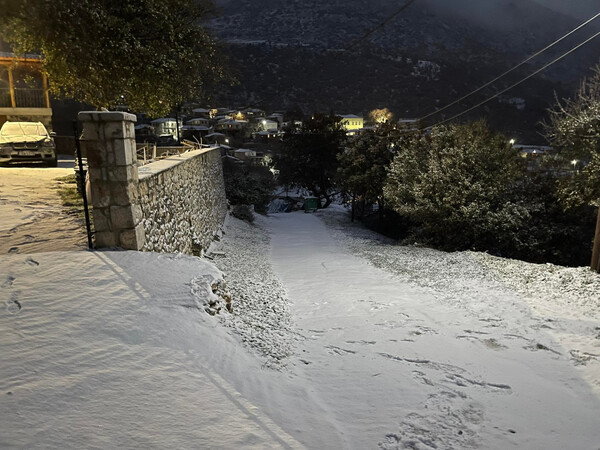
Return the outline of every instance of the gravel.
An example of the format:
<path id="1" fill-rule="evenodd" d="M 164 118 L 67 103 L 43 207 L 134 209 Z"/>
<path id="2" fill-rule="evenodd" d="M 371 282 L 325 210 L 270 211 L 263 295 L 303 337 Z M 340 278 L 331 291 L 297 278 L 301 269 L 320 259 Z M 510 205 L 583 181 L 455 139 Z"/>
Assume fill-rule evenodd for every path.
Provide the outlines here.
<path id="1" fill-rule="evenodd" d="M 270 261 L 270 238 L 264 226 L 266 219 L 258 214 L 253 224 L 228 216 L 226 221 L 224 233 L 220 242 L 213 246 L 208 254 L 219 269 L 225 273 L 225 280 L 232 297 L 233 313 L 219 315 L 224 324 L 233 329 L 245 344 L 263 358 L 265 367 L 281 370 L 286 366 L 288 357 L 293 353 L 294 343 L 299 337 L 293 330 L 293 322 L 285 290 L 273 272 Z"/>

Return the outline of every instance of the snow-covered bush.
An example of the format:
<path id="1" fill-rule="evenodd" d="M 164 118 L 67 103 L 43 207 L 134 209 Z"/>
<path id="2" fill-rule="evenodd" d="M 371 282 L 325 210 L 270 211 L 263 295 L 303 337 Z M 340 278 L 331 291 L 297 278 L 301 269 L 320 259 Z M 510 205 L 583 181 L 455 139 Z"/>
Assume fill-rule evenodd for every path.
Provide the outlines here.
<path id="1" fill-rule="evenodd" d="M 546 173 L 528 173 L 525 169 L 524 161 L 503 136 L 493 134 L 482 122 L 434 128 L 430 134 L 416 135 L 403 142 L 390 168 L 384 192 L 389 205 L 402 216 L 414 222 L 408 238 L 448 250 L 476 249 L 534 262 L 550 262 L 567 265 L 585 265 L 589 261 L 594 223 L 594 211 L 589 206 L 566 212 L 560 207 L 556 194 L 556 179 Z"/>
<path id="2" fill-rule="evenodd" d="M 235 205 L 232 209 L 231 214 L 238 219 L 246 221 L 252 223 L 255 219 L 251 208 L 247 205 Z"/>
<path id="3" fill-rule="evenodd" d="M 513 201 L 508 194 L 511 186 L 516 184 L 524 171 L 516 152 L 503 136 L 493 134 L 482 121 L 466 125 L 434 128 L 429 135 L 419 135 L 407 140 L 392 162 L 385 190 L 386 197 L 396 211 L 420 224 L 420 238 L 435 245 L 449 249 L 460 249 L 484 247 L 504 236 L 513 233 L 525 224 L 530 218 L 527 208 L 518 202 Z"/>
<path id="4" fill-rule="evenodd" d="M 567 166 L 573 161 L 581 170 L 574 171 L 570 177 L 565 177 L 560 183 L 559 196 L 563 204 L 568 207 L 590 204 L 600 207 L 600 63 L 594 69 L 593 75 L 588 79 L 583 80 L 576 95 L 572 98 L 559 101 L 550 112 L 550 121 L 546 125 L 546 136 L 549 141 L 559 152 Z"/>

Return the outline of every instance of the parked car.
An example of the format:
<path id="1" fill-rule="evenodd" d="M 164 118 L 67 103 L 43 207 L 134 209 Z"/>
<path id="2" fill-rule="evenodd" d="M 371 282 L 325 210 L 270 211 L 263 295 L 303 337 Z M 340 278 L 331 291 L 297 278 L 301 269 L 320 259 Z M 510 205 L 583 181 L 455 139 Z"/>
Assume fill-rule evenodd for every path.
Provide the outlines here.
<path id="1" fill-rule="evenodd" d="M 57 167 L 57 156 L 55 144 L 52 136 L 41 122 L 5 122 L 0 130 L 0 163 L 41 161 L 52 167 Z"/>

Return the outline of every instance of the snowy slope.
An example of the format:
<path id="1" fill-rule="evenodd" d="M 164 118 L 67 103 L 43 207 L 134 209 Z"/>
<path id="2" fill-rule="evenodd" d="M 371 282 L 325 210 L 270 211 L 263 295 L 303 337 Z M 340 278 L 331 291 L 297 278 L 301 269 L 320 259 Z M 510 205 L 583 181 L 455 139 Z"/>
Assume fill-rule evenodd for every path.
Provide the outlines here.
<path id="1" fill-rule="evenodd" d="M 258 448 L 300 448 L 299 444 L 238 393 L 215 369 L 222 358 L 229 357 L 247 374 L 261 370 L 203 308 L 212 282 L 222 276 L 215 267 L 197 258 L 132 252 L 54 253 L 0 257 L 0 296 L 3 304 L 0 319 L 0 448 Z"/>
<path id="2" fill-rule="evenodd" d="M 261 448 L 362 449 L 366 448 L 461 449 L 469 448 L 594 449 L 600 441 L 600 318 L 598 310 L 599 276 L 588 271 L 521 263 L 467 252 L 449 254 L 415 247 L 400 247 L 356 226 L 350 226 L 343 211 L 331 209 L 313 215 L 297 213 L 261 217 L 252 225 L 231 218 L 221 242 L 211 250 L 214 264 L 194 257 L 131 252 L 60 252 L 0 257 L 0 360 L 0 448 Z M 211 284 L 224 277 L 233 295 L 234 315 L 209 316 L 203 309 L 212 294 Z"/>

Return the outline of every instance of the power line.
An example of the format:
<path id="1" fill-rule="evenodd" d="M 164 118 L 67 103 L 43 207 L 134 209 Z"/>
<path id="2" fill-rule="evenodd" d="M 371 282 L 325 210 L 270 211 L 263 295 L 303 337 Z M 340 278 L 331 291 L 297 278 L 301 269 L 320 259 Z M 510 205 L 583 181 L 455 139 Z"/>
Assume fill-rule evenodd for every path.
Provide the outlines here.
<path id="1" fill-rule="evenodd" d="M 531 74 L 522 79 L 481 102 L 462 112 L 428 127 L 427 129 L 446 123 L 455 119 L 485 104 L 501 95 L 526 81 L 564 58 L 600 35 L 600 32 L 598 32 L 575 47 L 545 65 Z"/>
<path id="2" fill-rule="evenodd" d="M 547 46 L 533 54 L 523 61 L 480 87 L 445 106 L 420 118 L 421 121 L 439 113 L 459 103 L 484 89 L 525 64 L 554 46 L 583 27 L 585 26 L 600 16 L 600 12 L 583 23 Z"/>
<path id="3" fill-rule="evenodd" d="M 395 12 L 375 27 L 369 30 L 358 39 L 349 45 L 344 51 L 348 51 L 366 39 L 374 33 L 380 29 L 383 28 L 400 14 L 412 4 L 417 0 L 409 0 Z"/>

